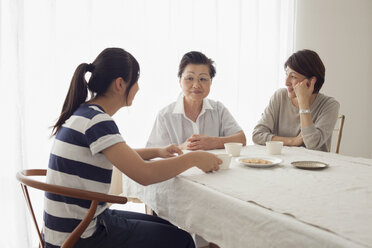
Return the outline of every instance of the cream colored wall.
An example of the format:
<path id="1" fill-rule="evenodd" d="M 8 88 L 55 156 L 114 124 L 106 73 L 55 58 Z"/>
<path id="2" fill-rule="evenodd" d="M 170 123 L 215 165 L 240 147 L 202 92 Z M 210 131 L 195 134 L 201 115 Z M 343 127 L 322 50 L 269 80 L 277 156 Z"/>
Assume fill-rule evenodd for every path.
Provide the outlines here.
<path id="1" fill-rule="evenodd" d="M 297 0 L 296 35 L 295 50 L 307 48 L 317 51 L 326 66 L 326 80 L 321 92 L 336 98 L 341 103 L 340 112 L 346 115 L 342 142 L 340 150 L 340 154 L 372 158 L 372 0 Z"/>

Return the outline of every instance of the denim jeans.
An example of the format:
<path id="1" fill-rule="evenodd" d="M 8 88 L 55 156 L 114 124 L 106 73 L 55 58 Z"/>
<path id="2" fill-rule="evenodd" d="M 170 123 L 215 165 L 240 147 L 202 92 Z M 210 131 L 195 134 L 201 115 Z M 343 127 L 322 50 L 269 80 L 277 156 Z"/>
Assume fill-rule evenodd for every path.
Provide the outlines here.
<path id="1" fill-rule="evenodd" d="M 107 209 L 97 217 L 97 229 L 91 237 L 84 239 L 80 238 L 74 247 L 79 248 L 96 248 L 100 247 L 105 248 L 178 248 L 195 248 L 194 242 L 190 234 L 185 231 L 158 217 L 139 213 L 124 211 Z"/>

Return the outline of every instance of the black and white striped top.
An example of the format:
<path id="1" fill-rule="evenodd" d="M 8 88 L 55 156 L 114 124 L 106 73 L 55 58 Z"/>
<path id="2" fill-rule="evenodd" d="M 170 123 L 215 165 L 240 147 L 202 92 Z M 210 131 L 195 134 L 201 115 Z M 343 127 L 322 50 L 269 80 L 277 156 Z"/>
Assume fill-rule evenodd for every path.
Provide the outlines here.
<path id="1" fill-rule="evenodd" d="M 65 123 L 57 133 L 52 150 L 50 155 L 49 166 L 47 173 L 47 183 L 102 193 L 108 193 L 110 186 L 113 165 L 108 161 L 101 151 L 117 143 L 124 141 L 114 121 L 100 106 L 91 104 L 82 104 Z M 90 201 L 46 193 L 44 205 L 44 236 L 46 247 L 60 247 L 67 237 L 85 216 L 90 205 Z M 94 218 L 82 236 L 84 238 L 91 236 L 95 232 L 96 218 Z M 107 208 L 107 203 L 100 203 L 95 214 L 95 217 L 101 213 Z"/>

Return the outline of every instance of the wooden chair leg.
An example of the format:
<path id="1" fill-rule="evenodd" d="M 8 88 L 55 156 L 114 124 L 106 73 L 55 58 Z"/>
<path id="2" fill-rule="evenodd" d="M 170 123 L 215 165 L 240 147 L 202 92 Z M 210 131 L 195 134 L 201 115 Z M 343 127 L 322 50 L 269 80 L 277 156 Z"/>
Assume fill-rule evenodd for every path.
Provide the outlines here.
<path id="1" fill-rule="evenodd" d="M 26 201 L 27 206 L 32 217 L 35 227 L 37 230 L 38 235 L 39 239 L 39 245 L 42 248 L 44 247 L 44 245 L 41 234 L 36 218 L 34 212 L 29 195 L 28 191 L 27 186 L 21 183 L 21 187 Z"/>
<path id="2" fill-rule="evenodd" d="M 81 221 L 79 224 L 73 231 L 70 235 L 65 241 L 61 247 L 62 248 L 68 248 L 73 247 L 80 237 L 81 235 L 86 229 L 92 220 L 96 211 L 98 205 L 98 201 L 94 200 L 90 202 L 92 203 L 91 204 L 90 207 L 85 217 Z"/>
<path id="3" fill-rule="evenodd" d="M 156 216 L 155 212 L 147 205 L 145 203 L 145 213 L 149 215 L 155 215 Z"/>

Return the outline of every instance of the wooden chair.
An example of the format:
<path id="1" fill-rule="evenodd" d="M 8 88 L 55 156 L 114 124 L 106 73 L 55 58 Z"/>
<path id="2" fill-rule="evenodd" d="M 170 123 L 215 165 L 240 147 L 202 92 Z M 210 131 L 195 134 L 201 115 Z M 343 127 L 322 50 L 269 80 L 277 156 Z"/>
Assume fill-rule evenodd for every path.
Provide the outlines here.
<path id="1" fill-rule="evenodd" d="M 16 179 L 20 182 L 23 193 L 34 223 L 39 237 L 39 247 L 44 248 L 44 244 L 39 226 L 35 217 L 34 211 L 32 205 L 27 187 L 35 188 L 43 191 L 65 196 L 77 198 L 91 201 L 90 207 L 85 217 L 69 236 L 65 241 L 61 247 L 64 248 L 72 248 L 78 240 L 89 224 L 93 218 L 99 202 L 118 203 L 123 204 L 127 202 L 127 198 L 126 197 L 111 195 L 89 191 L 65 187 L 57 185 L 49 184 L 30 178 L 30 176 L 46 176 L 46 169 L 31 169 L 21 171 L 16 174 Z"/>
<path id="2" fill-rule="evenodd" d="M 338 155 L 340 146 L 342 136 L 343 128 L 345 117 L 344 115 L 340 114 L 338 116 L 338 127 L 333 130 L 333 131 L 337 133 L 336 146 L 335 153 L 337 153 Z"/>

